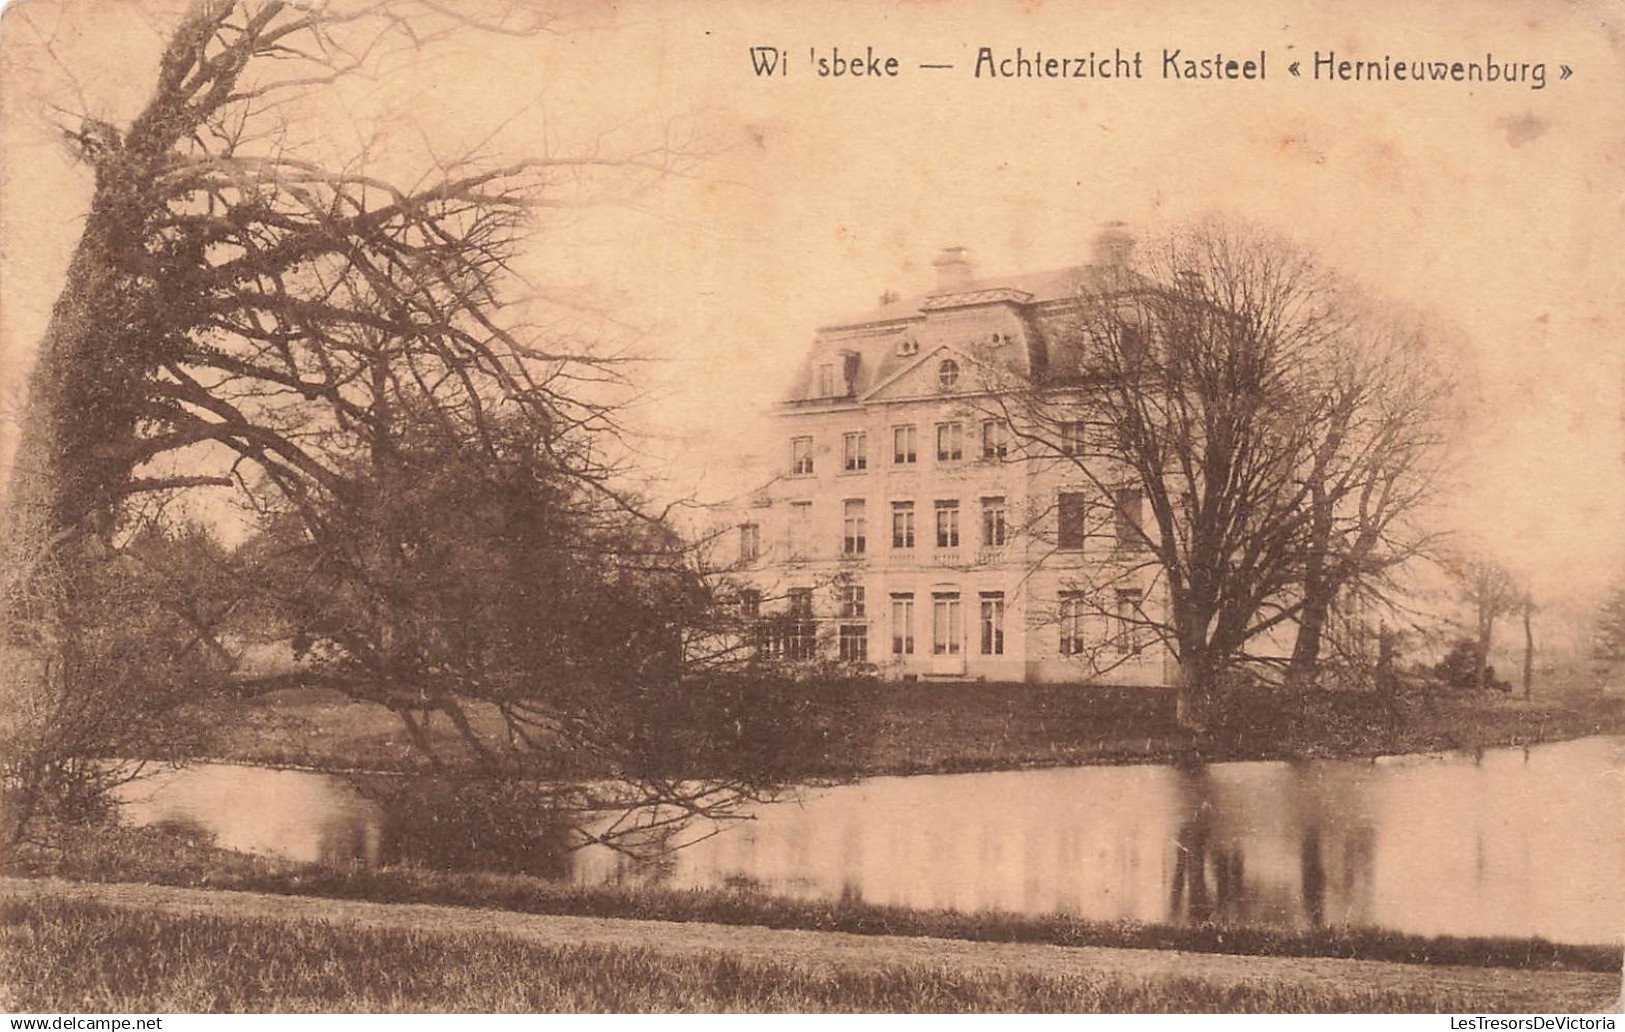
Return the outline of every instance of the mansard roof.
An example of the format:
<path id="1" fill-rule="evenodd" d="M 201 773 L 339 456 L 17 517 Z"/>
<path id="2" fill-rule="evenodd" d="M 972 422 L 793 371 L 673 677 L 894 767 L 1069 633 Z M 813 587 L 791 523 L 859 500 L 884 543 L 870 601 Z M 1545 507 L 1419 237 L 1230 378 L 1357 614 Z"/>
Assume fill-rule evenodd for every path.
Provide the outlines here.
<path id="1" fill-rule="evenodd" d="M 1088 264 L 1040 272 L 971 279 L 948 288 L 896 301 L 823 325 L 784 397 L 787 405 L 858 403 L 884 385 L 891 396 L 913 366 L 922 366 L 928 356 L 953 353 L 1021 377 L 1078 372 L 1079 359 L 1057 346 L 1057 324 L 1069 307 L 1064 303 L 1085 294 L 1122 289 L 1122 267 Z M 832 394 L 819 391 L 818 368 L 833 365 L 835 384 Z"/>
<path id="2" fill-rule="evenodd" d="M 1103 287 L 1106 270 L 1097 265 L 1078 265 L 1058 269 L 1031 273 L 979 278 L 949 291 L 938 290 L 895 301 L 820 326 L 820 332 L 878 326 L 888 323 L 923 319 L 928 312 L 1004 300 L 1027 305 L 1073 298 L 1082 292 Z"/>

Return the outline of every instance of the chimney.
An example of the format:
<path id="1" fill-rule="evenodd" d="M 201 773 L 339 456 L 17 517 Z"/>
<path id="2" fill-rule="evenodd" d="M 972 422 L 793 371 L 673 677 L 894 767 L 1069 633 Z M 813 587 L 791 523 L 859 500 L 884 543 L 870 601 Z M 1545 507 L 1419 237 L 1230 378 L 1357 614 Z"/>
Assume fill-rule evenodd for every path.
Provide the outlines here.
<path id="1" fill-rule="evenodd" d="M 962 289 L 975 278 L 973 265 L 966 248 L 961 246 L 951 246 L 943 249 L 933 263 L 937 271 L 937 293 L 947 293 Z"/>
<path id="2" fill-rule="evenodd" d="M 1110 221 L 1102 224 L 1092 239 L 1092 254 L 1091 263 L 1095 265 L 1119 267 L 1128 265 L 1135 243 L 1133 236 L 1127 232 L 1126 223 L 1119 221 Z"/>

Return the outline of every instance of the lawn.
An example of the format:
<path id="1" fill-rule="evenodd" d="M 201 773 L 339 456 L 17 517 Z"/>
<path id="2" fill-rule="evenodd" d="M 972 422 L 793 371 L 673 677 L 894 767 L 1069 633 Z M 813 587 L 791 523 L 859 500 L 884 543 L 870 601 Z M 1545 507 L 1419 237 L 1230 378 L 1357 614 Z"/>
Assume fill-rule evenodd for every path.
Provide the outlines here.
<path id="1" fill-rule="evenodd" d="M 1404 980 L 1400 988 L 1365 985 L 1364 969 L 1350 969 L 1347 977 L 1286 977 L 1224 968 L 1225 977 L 1126 970 L 1050 954 L 1047 967 L 1001 969 L 972 955 L 970 962 L 890 958 L 878 947 L 873 958 L 830 961 L 815 953 L 772 956 L 715 949 L 684 950 L 631 945 L 545 943 L 486 929 L 378 927 L 314 920 L 167 912 L 81 900 L 35 898 L 0 903 L 0 1004 L 14 1012 L 562 1012 L 1480 1012 L 1508 1006 L 1500 988 L 1471 991 L 1454 982 L 1430 987 L 1423 976 Z"/>
<path id="2" fill-rule="evenodd" d="M 991 911 L 969 912 L 882 905 L 854 899 L 802 900 L 771 895 L 748 887 L 682 890 L 632 885 L 580 885 L 519 874 L 446 871 L 427 867 L 306 864 L 220 849 L 179 832 L 156 828 L 103 827 L 64 831 L 55 849 L 27 851 L 9 866 L 8 874 L 75 881 L 205 888 L 377 903 L 430 904 L 527 914 L 594 917 L 847 933 L 864 936 L 924 936 L 942 940 L 1183 951 L 1187 953 L 1372 960 L 1414 965 L 1443 965 L 1581 972 L 1619 972 L 1622 958 L 1619 945 L 1562 945 L 1537 939 L 1426 937 L 1373 929 L 1332 927 L 1315 930 L 1167 925 L 1092 920 L 1066 914 L 1028 915 Z"/>

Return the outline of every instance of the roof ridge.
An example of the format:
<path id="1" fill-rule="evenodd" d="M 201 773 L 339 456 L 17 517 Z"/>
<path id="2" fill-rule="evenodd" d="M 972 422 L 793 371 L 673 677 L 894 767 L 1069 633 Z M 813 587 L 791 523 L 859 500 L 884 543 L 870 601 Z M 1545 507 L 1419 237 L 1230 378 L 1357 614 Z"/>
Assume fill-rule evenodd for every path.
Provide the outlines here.
<path id="1" fill-rule="evenodd" d="M 854 315 L 824 323 L 817 328 L 821 331 L 903 321 L 920 318 L 929 310 L 927 304 L 932 298 L 965 295 L 1000 290 L 1009 290 L 1028 295 L 1025 299 L 1009 299 L 1021 304 L 1031 304 L 1066 296 L 1053 288 L 1061 282 L 1081 280 L 1084 276 L 1101 268 L 1094 263 L 1081 262 L 1049 269 L 990 276 L 981 276 L 949 289 L 938 288 L 910 295 Z"/>

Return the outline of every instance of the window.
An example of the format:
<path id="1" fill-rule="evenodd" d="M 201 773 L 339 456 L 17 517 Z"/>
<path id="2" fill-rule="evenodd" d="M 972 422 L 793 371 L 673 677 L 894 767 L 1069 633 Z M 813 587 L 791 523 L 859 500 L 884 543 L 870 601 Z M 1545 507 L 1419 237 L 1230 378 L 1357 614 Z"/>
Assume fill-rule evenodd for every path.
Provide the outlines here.
<path id="1" fill-rule="evenodd" d="M 982 592 L 980 598 L 981 655 L 1004 655 L 1004 632 L 1005 602 L 1003 592 Z"/>
<path id="2" fill-rule="evenodd" d="M 813 453 L 813 439 L 809 437 L 797 437 L 792 440 L 792 475 L 810 475 L 814 472 Z"/>
<path id="3" fill-rule="evenodd" d="M 765 621 L 759 628 L 757 639 L 758 652 L 763 658 L 794 661 L 803 661 L 815 658 L 817 649 L 817 624 L 810 619 L 812 611 L 812 590 L 808 588 L 794 588 L 789 590 L 789 619 Z"/>
<path id="4" fill-rule="evenodd" d="M 892 651 L 893 655 L 913 655 L 915 650 L 913 629 L 914 611 L 914 600 L 912 594 L 894 594 L 891 598 L 891 617 Z"/>
<path id="5" fill-rule="evenodd" d="M 1116 594 L 1116 614 L 1119 646 L 1125 651 L 1138 654 L 1147 646 L 1149 628 L 1144 625 L 1143 602 L 1143 592 L 1139 589 L 1117 589 Z"/>
<path id="6" fill-rule="evenodd" d="M 915 517 L 913 501 L 892 503 L 892 548 L 897 549 L 912 549 L 915 545 Z"/>
<path id="7" fill-rule="evenodd" d="M 938 380 L 940 388 L 944 390 L 951 390 L 959 384 L 960 372 L 958 363 L 951 359 L 942 361 L 938 368 Z"/>
<path id="8" fill-rule="evenodd" d="M 867 467 L 867 449 L 865 432 L 851 432 L 843 435 L 844 469 L 849 472 L 864 471 Z"/>
<path id="9" fill-rule="evenodd" d="M 937 424 L 937 462 L 960 461 L 963 456 L 963 431 L 962 424 L 955 422 Z"/>
<path id="10" fill-rule="evenodd" d="M 962 650 L 963 629 L 960 596 L 956 593 L 938 593 L 933 595 L 933 632 L 932 647 L 934 655 L 958 655 Z"/>
<path id="11" fill-rule="evenodd" d="M 1074 656 L 1082 654 L 1086 648 L 1085 631 L 1085 600 L 1080 593 L 1063 593 L 1060 600 L 1060 655 L 1065 656 Z"/>
<path id="12" fill-rule="evenodd" d="M 839 629 L 839 657 L 842 662 L 855 663 L 865 663 L 868 659 L 867 634 L 868 628 L 864 625 L 842 625 Z"/>
<path id="13" fill-rule="evenodd" d="M 800 557 L 805 555 L 811 544 L 811 515 L 812 503 L 808 501 L 790 502 L 788 526 L 788 550 L 791 557 Z"/>
<path id="14" fill-rule="evenodd" d="M 1062 455 L 1071 456 L 1081 455 L 1084 450 L 1084 423 L 1080 421 L 1070 421 L 1060 424 L 1060 451 Z"/>
<path id="15" fill-rule="evenodd" d="M 917 340 L 911 336 L 906 336 L 899 341 L 896 349 L 899 356 L 906 357 L 914 355 L 918 353 L 919 347 Z"/>
<path id="16" fill-rule="evenodd" d="M 989 420 L 982 423 L 982 455 L 984 459 L 1002 459 L 1008 455 L 1008 425 L 1001 420 Z"/>
<path id="17" fill-rule="evenodd" d="M 982 501 L 982 543 L 984 547 L 995 548 L 1005 546 L 1007 537 L 1007 513 L 1005 499 L 1001 497 L 984 497 Z"/>
<path id="18" fill-rule="evenodd" d="M 818 366 L 818 397 L 827 398 L 835 396 L 835 386 L 834 365 L 828 363 Z"/>
<path id="19" fill-rule="evenodd" d="M 760 554 L 760 529 L 758 524 L 752 523 L 740 524 L 739 555 L 740 560 L 746 562 L 757 559 Z"/>
<path id="20" fill-rule="evenodd" d="M 865 589 L 863 585 L 842 584 L 840 594 L 840 617 L 851 619 L 861 618 L 865 617 Z"/>
<path id="21" fill-rule="evenodd" d="M 1142 537 L 1139 529 L 1143 510 L 1143 500 L 1141 488 L 1136 487 L 1120 487 L 1113 491 L 1116 544 L 1122 548 L 1137 548 L 1142 542 Z"/>
<path id="22" fill-rule="evenodd" d="M 1078 550 L 1084 548 L 1085 534 L 1086 504 L 1085 495 L 1081 493 L 1061 493 L 1058 498 L 1058 514 L 1057 545 L 1059 549 Z"/>
<path id="23" fill-rule="evenodd" d="M 760 618 L 761 593 L 758 589 L 742 589 L 738 596 L 738 603 L 740 618 L 747 620 L 755 620 Z"/>
<path id="24" fill-rule="evenodd" d="M 917 463 L 917 428 L 912 425 L 893 427 L 893 465 L 910 465 Z"/>
<path id="25" fill-rule="evenodd" d="M 864 499 L 845 500 L 843 514 L 843 555 L 862 555 L 866 550 L 866 516 Z"/>
<path id="26" fill-rule="evenodd" d="M 959 500 L 938 500 L 935 504 L 936 528 L 936 545 L 939 549 L 957 548 L 960 542 L 959 525 Z"/>
<path id="27" fill-rule="evenodd" d="M 770 624 L 762 627 L 759 638 L 759 651 L 765 658 L 795 661 L 803 661 L 816 658 L 816 626 L 807 622 L 795 622 L 786 624 Z"/>
<path id="28" fill-rule="evenodd" d="M 784 651 L 785 657 L 791 660 L 805 661 L 816 658 L 817 648 L 816 626 L 813 622 L 802 621 L 793 624 L 789 629 L 787 645 Z"/>
<path id="29" fill-rule="evenodd" d="M 1118 346 L 1123 364 L 1130 367 L 1138 366 L 1146 355 L 1145 337 L 1139 326 L 1125 325 L 1120 329 Z"/>

